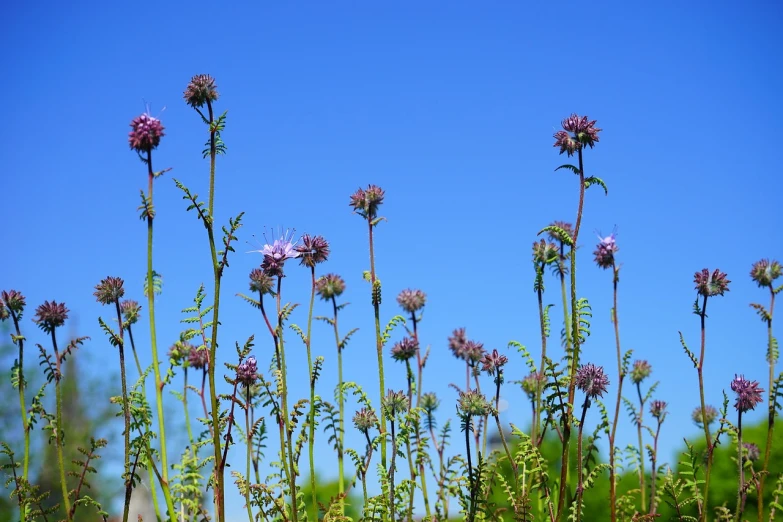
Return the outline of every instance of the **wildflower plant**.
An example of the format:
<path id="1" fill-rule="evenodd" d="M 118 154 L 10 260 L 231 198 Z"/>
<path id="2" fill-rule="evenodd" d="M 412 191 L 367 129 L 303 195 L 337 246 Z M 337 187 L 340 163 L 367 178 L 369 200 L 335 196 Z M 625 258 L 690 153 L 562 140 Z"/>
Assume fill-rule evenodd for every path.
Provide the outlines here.
<path id="1" fill-rule="evenodd" d="M 545 520 L 549 522 L 594 520 L 588 508 L 603 502 L 611 520 L 650 520 L 670 514 L 678 520 L 740 519 L 752 511 L 754 494 L 759 521 L 773 516 L 783 495 L 783 478 L 772 476 L 774 424 L 783 396 L 783 376 L 775 377 L 779 349 L 771 327 L 782 265 L 766 258 L 751 265 L 751 282 L 770 293 L 769 304 L 751 304 L 767 328 L 768 386 L 739 374 L 729 384 L 737 417 L 734 425 L 727 394 L 719 410 L 705 402 L 706 305 L 729 291 L 729 277 L 720 270 L 699 270 L 693 279 L 701 331 L 700 351 L 691 351 L 680 333 L 681 344 L 697 372 L 699 399 L 691 418 L 704 437 L 704 452 L 688 439 L 676 471 L 658 452 L 662 427 L 679 403 L 657 396 L 651 363 L 622 348 L 618 316 L 620 252 L 617 232 L 599 236 L 593 251 L 593 275 L 610 270 L 613 294 L 610 323 L 594 326 L 613 329 L 617 371 L 587 362 L 601 348 L 588 344 L 593 322 L 591 305 L 577 284 L 577 256 L 588 188 L 607 184 L 586 172 L 585 154 L 600 142 L 602 130 L 589 117 L 571 114 L 553 136 L 555 149 L 575 161 L 557 168 L 578 177 L 578 202 L 574 221 L 550 221 L 532 244 L 533 289 L 537 303 L 540 354 L 515 341 L 500 349 L 470 337 L 462 326 L 430 345 L 424 320 L 432 305 L 425 288 L 404 288 L 395 296 L 400 312 L 381 324 L 382 285 L 376 270 L 376 234 L 387 193 L 374 183 L 358 189 L 348 197 L 349 208 L 367 224 L 370 268 L 363 274 L 370 287 L 377 375 L 352 375 L 343 367 L 344 353 L 358 328 L 344 323 L 354 274 L 338 275 L 328 268 L 333 247 L 324 236 L 284 229 L 266 234 L 264 244 L 242 257 L 234 256 L 244 213 L 237 212 L 218 228 L 216 188 L 218 157 L 225 154 L 227 113 L 215 110 L 224 100 L 212 75 L 198 74 L 186 84 L 182 97 L 204 126 L 205 201 L 178 180 L 173 181 L 206 233 L 203 253 L 211 260 L 211 284 L 200 286 L 182 311 L 182 330 L 159 346 L 155 311 L 163 283 L 152 252 L 157 214 L 152 191 L 169 169 L 155 170 L 153 160 L 173 133 L 147 111 L 131 120 L 128 146 L 145 164 L 147 181 L 139 210 L 148 230 L 143 303 L 121 276 L 104 277 L 92 290 L 97 304 L 110 307 L 110 318 L 97 320 L 119 360 L 120 396 L 107 398 L 122 421 L 122 442 L 93 437 L 74 462 L 66 462 L 64 449 L 70 442 L 63 417 L 63 364 L 88 339 L 82 336 L 63 345 L 60 333 L 73 313 L 62 301 L 45 301 L 31 314 L 43 340 L 36 344 L 45 384 L 30 399 L 26 297 L 18 290 L 0 291 L 0 321 L 8 322 L 15 354 L 10 380 L 18 395 L 22 447 L 0 444 L 0 462 L 22 521 L 47 520 L 55 513 L 71 522 L 89 506 L 105 521 L 110 514 L 88 494 L 89 479 L 106 446 L 122 455 L 122 521 L 129 521 L 131 495 L 144 476 L 149 483 L 156 519 L 169 522 L 226 521 L 228 492 L 235 486 L 249 521 L 305 522 L 358 520 L 392 522 L 399 520 Z M 244 343 L 226 339 L 221 306 L 229 261 L 248 263 L 245 293 L 233 292 L 254 309 L 254 331 Z M 717 498 L 709 486 L 720 447 L 736 443 L 736 503 Z M 30 472 L 38 456 L 31 441 L 39 427 L 47 435 L 56 455 L 57 491 L 42 491 Z M 435 390 L 429 383 L 431 351 L 458 376 L 448 390 Z M 747 413 L 767 403 L 766 442 L 746 440 Z M 508 383 L 523 393 L 525 413 L 509 423 L 501 415 Z M 337 493 L 326 502 L 318 490 L 317 471 L 336 463 Z M 298 307 L 295 280 L 309 282 L 308 309 Z M 333 402 L 323 391 L 322 372 L 337 371 Z M 556 361 L 549 337 L 553 328 L 559 329 L 563 358 Z M 545 302 L 551 276 L 560 290 L 557 305 Z M 167 437 L 167 429 L 182 426 L 184 417 L 184 446 Z M 621 403 L 629 413 L 630 440 L 623 442 Z M 334 448 L 334 455 L 316 453 L 321 436 Z M 149 322 L 149 339 L 138 339 L 140 320 Z M 307 366 L 290 363 L 297 348 L 306 356 Z M 312 319 L 328 324 L 328 334 L 322 339 Z M 307 382 L 307 394 L 297 398 L 295 381 Z M 608 479 L 608 496 L 595 492 L 595 485 Z M 604 435 L 608 443 L 608 464 L 599 455 Z M 181 410 L 165 407 L 170 394 L 181 404 Z M 458 439 L 452 445 L 452 420 L 459 420 Z M 142 368 L 143 350 L 150 350 L 151 365 Z M 774 501 L 767 507 L 763 496 L 774 488 Z M 54 394 L 54 411 L 44 399 L 48 392 Z M 590 270 L 580 267 L 580 278 L 592 277 Z M 136 373 L 125 364 L 132 353 Z M 395 364 L 385 372 L 385 356 Z"/>

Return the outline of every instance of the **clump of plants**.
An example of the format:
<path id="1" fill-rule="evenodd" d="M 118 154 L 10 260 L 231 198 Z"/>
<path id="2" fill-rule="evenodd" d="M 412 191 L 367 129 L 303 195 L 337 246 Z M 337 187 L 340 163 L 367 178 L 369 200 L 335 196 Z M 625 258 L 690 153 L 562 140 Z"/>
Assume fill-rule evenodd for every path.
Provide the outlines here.
<path id="1" fill-rule="evenodd" d="M 132 119 L 127 143 L 143 164 L 147 182 L 138 210 L 147 232 L 146 282 L 138 293 L 127 287 L 118 273 L 95 282 L 94 296 L 107 312 L 97 320 L 119 363 L 121 395 L 102 398 L 113 403 L 122 422 L 122 440 L 93 439 L 78 461 L 65 462 L 61 385 L 65 358 L 77 357 L 86 337 L 62 340 L 70 311 L 64 302 L 46 300 L 30 315 L 40 332 L 32 342 L 27 300 L 22 292 L 11 288 L 0 293 L 0 319 L 9 323 L 18 354 L 9 374 L 19 399 L 21 453 L 2 443 L 2 466 L 21 521 L 72 519 L 83 511 L 108 521 L 109 510 L 88 495 L 96 461 L 107 446 L 122 448 L 123 505 L 113 516 L 128 522 L 131 495 L 143 479 L 150 485 L 155 515 L 160 521 L 226 520 L 226 488 L 238 489 L 249 521 L 352 520 L 410 520 L 596 520 L 589 506 L 604 505 L 610 521 L 653 520 L 664 515 L 672 520 L 743 520 L 751 503 L 759 520 L 772 520 L 782 508 L 783 476 L 770 473 L 783 374 L 777 374 L 778 345 L 773 333 L 773 316 L 781 269 L 779 261 L 761 260 L 751 265 L 750 278 L 768 294 L 768 304 L 751 304 L 767 329 L 766 359 L 769 369 L 764 384 L 740 373 L 726 387 L 720 409 L 705 403 L 707 307 L 719 306 L 731 283 L 724 271 L 704 269 L 694 272 L 695 311 L 702 334 L 695 350 L 679 334 L 685 356 L 694 366 L 693 420 L 703 432 L 702 440 L 688 441 L 680 463 L 663 463 L 657 445 L 674 398 L 658 397 L 650 363 L 622 347 L 620 331 L 620 250 L 616 231 L 598 239 L 591 262 L 610 273 L 616 367 L 606 368 L 590 363 L 591 304 L 581 292 L 577 275 L 589 277 L 580 247 L 586 190 L 597 188 L 608 194 L 607 182 L 589 173 L 585 157 L 599 144 L 601 131 L 587 116 L 569 115 L 554 136 L 554 147 L 574 161 L 554 169 L 572 175 L 578 203 L 573 221 L 555 221 L 541 229 L 532 246 L 533 292 L 539 306 L 540 352 L 512 340 L 505 349 L 489 348 L 459 327 L 446 339 L 432 341 L 435 350 L 449 350 L 465 374 L 447 390 L 432 390 L 425 379 L 430 350 L 420 332 L 428 297 L 422 289 L 403 289 L 391 310 L 376 269 L 375 244 L 382 239 L 384 189 L 371 183 L 346 197 L 369 248 L 368 268 L 362 275 L 372 311 L 378 374 L 344 375 L 343 354 L 357 328 L 341 321 L 349 279 L 325 269 L 331 253 L 327 230 L 300 235 L 285 229 L 269 236 L 257 251 L 246 289 L 223 288 L 223 275 L 235 257 L 244 213 L 239 211 L 223 225 L 214 221 L 218 159 L 228 151 L 222 137 L 228 113 L 216 110 L 221 100 L 214 77 L 197 74 L 186 87 L 183 100 L 197 113 L 207 140 L 202 154 L 209 164 L 206 201 L 174 178 L 187 210 L 204 229 L 204 242 L 211 264 L 211 284 L 201 285 L 183 311 L 185 328 L 167 353 L 158 344 L 155 313 L 162 280 L 155 270 L 153 243 L 158 215 L 152 190 L 169 172 L 153 161 L 167 136 L 162 121 L 146 113 Z M 30 471 L 33 430 L 43 430 L 57 450 L 60 491 L 41 490 Z M 238 298 L 257 311 L 257 332 L 246 341 L 221 338 L 221 300 Z M 505 423 L 500 418 L 502 388 L 520 385 L 530 400 L 530 416 Z M 734 459 L 736 496 L 718 499 L 710 487 L 717 459 Z M 746 441 L 742 416 L 759 407 L 767 407 L 766 440 L 760 445 Z M 319 499 L 316 466 L 325 467 L 337 464 L 337 492 L 327 501 Z M 186 426 L 187 444 L 174 453 L 165 436 L 174 423 Z M 336 361 L 337 389 L 324 391 L 321 378 L 326 358 Z M 301 344 L 307 355 L 307 371 L 287 365 L 287 355 Z M 624 447 L 618 439 L 618 425 L 628 413 L 635 437 Z M 183 418 L 172 419 L 172 409 L 164 409 L 164 392 L 174 390 Z M 404 380 L 391 383 L 383 366 L 391 361 L 404 367 Z M 290 278 L 308 278 L 309 296 L 291 295 Z M 306 376 L 310 394 L 294 397 L 289 383 Z M 315 457 L 314 442 L 325 436 L 335 455 Z M 44 385 L 32 394 L 25 376 L 42 370 Z M 326 322 L 332 333 L 324 339 L 314 339 L 313 320 Z M 562 358 L 553 358 L 551 331 L 559 328 Z M 148 321 L 150 339 L 133 338 L 138 321 Z M 509 359 L 524 360 L 525 375 L 510 374 Z M 361 445 L 348 447 L 345 430 L 357 430 Z M 151 350 L 152 365 L 140 366 L 140 347 Z M 601 461 L 598 442 L 604 436 L 608 445 L 608 462 Z M 601 412 L 597 426 L 586 423 L 589 409 Z M 201 406 L 201 416 L 190 419 L 189 400 Z M 548 304 L 545 298 L 551 283 L 559 304 Z M 228 383 L 230 394 L 218 393 L 220 381 Z M 733 450 L 733 457 L 717 452 L 721 446 Z"/>

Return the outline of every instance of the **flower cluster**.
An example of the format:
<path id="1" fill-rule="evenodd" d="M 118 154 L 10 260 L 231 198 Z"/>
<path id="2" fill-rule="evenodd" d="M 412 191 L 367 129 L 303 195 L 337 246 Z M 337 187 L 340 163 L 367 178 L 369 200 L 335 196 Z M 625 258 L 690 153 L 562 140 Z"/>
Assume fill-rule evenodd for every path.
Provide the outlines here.
<path id="1" fill-rule="evenodd" d="M 106 305 L 112 304 L 118 301 L 124 296 L 125 291 L 123 286 L 124 282 L 120 277 L 110 277 L 103 279 L 97 286 L 96 284 L 94 295 L 99 303 Z"/>
<path id="2" fill-rule="evenodd" d="M 599 236 L 599 242 L 594 253 L 596 264 L 601 268 L 606 269 L 614 266 L 614 255 L 619 251 L 619 247 L 617 246 L 615 236 L 617 234 L 613 233 L 608 236 L 604 237 Z"/>
<path id="3" fill-rule="evenodd" d="M 398 303 L 404 311 L 413 314 L 423 308 L 426 302 L 426 294 L 420 290 L 408 289 L 401 291 L 397 298 Z"/>
<path id="4" fill-rule="evenodd" d="M 293 237 L 294 232 L 286 230 L 280 234 L 279 238 L 270 243 L 265 244 L 261 250 L 256 252 L 260 252 L 263 256 L 261 268 L 266 275 L 270 277 L 283 277 L 283 267 L 286 260 L 298 257 L 301 254 L 296 250 L 296 246 Z"/>
<path id="5" fill-rule="evenodd" d="M 482 357 L 481 362 L 483 371 L 484 371 L 491 375 L 502 372 L 502 368 L 508 361 L 507 356 L 499 354 L 498 349 L 493 349 L 491 354 L 487 353 Z"/>
<path id="6" fill-rule="evenodd" d="M 327 274 L 319 278 L 316 284 L 316 292 L 322 300 L 327 301 L 339 296 L 345 291 L 345 281 L 338 274 Z"/>
<path id="7" fill-rule="evenodd" d="M 203 74 L 193 76 L 184 93 L 183 97 L 189 106 L 195 108 L 203 107 L 208 102 L 213 102 L 217 100 L 219 96 L 216 86 L 214 78 L 209 75 Z"/>
<path id="8" fill-rule="evenodd" d="M 19 291 L 13 290 L 8 291 L 1 291 L 0 296 L 1 301 L 4 305 L 0 305 L 0 308 L 4 309 L 9 313 L 15 315 L 17 320 L 21 318 L 24 308 L 26 305 L 26 299 Z"/>
<path id="9" fill-rule="evenodd" d="M 706 405 L 703 412 L 701 407 L 695 408 L 692 413 L 692 419 L 697 426 L 711 425 L 716 419 L 718 415 L 717 411 L 714 407 L 710 405 Z"/>
<path id="10" fill-rule="evenodd" d="M 543 238 L 541 240 L 533 243 L 533 260 L 534 264 L 547 265 L 557 261 L 559 258 L 559 250 L 558 246 L 551 242 L 546 242 Z"/>
<path id="11" fill-rule="evenodd" d="M 205 345 L 200 347 L 193 347 L 190 351 L 187 356 L 188 360 L 188 364 L 195 369 L 199 369 L 206 370 L 209 363 L 209 359 L 210 355 L 208 350 Z"/>
<path id="12" fill-rule="evenodd" d="M 137 301 L 133 300 L 125 300 L 120 303 L 121 312 L 123 316 L 123 320 L 129 324 L 129 325 L 134 324 L 138 321 L 139 315 L 141 308 Z"/>
<path id="13" fill-rule="evenodd" d="M 563 231 L 568 237 L 565 237 L 559 232 L 555 230 L 549 230 L 548 235 L 551 240 L 562 243 L 573 239 L 574 232 L 572 224 L 567 222 L 561 221 L 554 221 L 548 226 L 556 228 Z"/>
<path id="14" fill-rule="evenodd" d="M 353 207 L 354 212 L 371 221 L 377 218 L 378 209 L 383 202 L 385 191 L 378 186 L 370 184 L 366 189 L 359 188 L 355 193 L 350 196 L 349 206 Z"/>
<path id="15" fill-rule="evenodd" d="M 435 393 L 431 392 L 426 393 L 422 394 L 420 404 L 421 408 L 429 415 L 432 415 L 437 409 L 440 404 L 440 402 Z"/>
<path id="16" fill-rule="evenodd" d="M 757 283 L 759 287 L 772 287 L 775 280 L 780 277 L 782 271 L 780 263 L 775 260 L 771 261 L 767 259 L 763 259 L 753 264 L 750 274 L 751 278 Z"/>
<path id="17" fill-rule="evenodd" d="M 47 333 L 52 333 L 58 327 L 62 326 L 67 318 L 69 311 L 63 303 L 45 301 L 45 303 L 39 306 L 36 310 L 34 320 L 43 331 Z"/>
<path id="18" fill-rule="evenodd" d="M 745 442 L 747 443 L 743 443 L 744 453 L 745 453 L 744 458 L 752 462 L 753 462 L 759 459 L 761 454 L 759 447 L 753 443 L 749 443 Z"/>
<path id="19" fill-rule="evenodd" d="M 453 331 L 452 336 L 449 337 L 449 347 L 455 357 L 461 359 L 474 366 L 480 362 L 486 353 L 482 343 L 476 341 L 468 340 L 465 334 L 465 328 L 458 328 Z"/>
<path id="20" fill-rule="evenodd" d="M 392 358 L 400 362 L 404 362 L 415 356 L 419 348 L 418 342 L 414 339 L 409 337 L 405 337 L 400 342 L 396 342 L 391 351 Z"/>
<path id="21" fill-rule="evenodd" d="M 249 287 L 251 292 L 259 293 L 260 295 L 273 294 L 273 289 L 274 283 L 272 278 L 261 269 L 255 267 L 249 275 L 250 281 Z"/>
<path id="22" fill-rule="evenodd" d="M 394 391 L 389 388 L 387 395 L 382 398 L 381 402 L 383 414 L 390 419 L 394 419 L 398 414 L 403 413 L 408 410 L 408 399 L 403 391 Z"/>
<path id="23" fill-rule="evenodd" d="M 242 385 L 249 386 L 254 384 L 258 377 L 257 372 L 257 362 L 254 356 L 251 355 L 237 366 L 237 379 Z"/>
<path id="24" fill-rule="evenodd" d="M 521 385 L 522 389 L 526 394 L 531 401 L 535 400 L 538 388 L 539 385 L 543 383 L 545 379 L 545 375 L 535 371 L 533 371 L 527 376 L 522 380 Z"/>
<path id="25" fill-rule="evenodd" d="M 458 411 L 468 417 L 482 417 L 489 414 L 491 410 L 491 406 L 482 393 L 477 390 L 470 390 L 468 391 L 459 393 L 458 404 Z"/>
<path id="26" fill-rule="evenodd" d="M 645 360 L 635 360 L 630 375 L 631 380 L 636 386 L 642 383 L 646 378 L 650 376 L 652 369 L 651 365 Z"/>
<path id="27" fill-rule="evenodd" d="M 666 415 L 666 410 L 667 404 L 665 401 L 657 400 L 653 400 L 650 405 L 650 412 L 652 416 L 662 422 Z"/>
<path id="28" fill-rule="evenodd" d="M 729 290 L 728 286 L 731 281 L 727 279 L 727 275 L 716 268 L 711 274 L 707 268 L 695 273 L 694 278 L 695 288 L 700 296 L 711 297 L 719 295 L 723 296 L 725 292 Z"/>
<path id="29" fill-rule="evenodd" d="M 762 394 L 765 391 L 759 387 L 759 382 L 746 380 L 743 375 L 737 376 L 735 373 L 735 377 L 732 381 L 731 388 L 737 395 L 737 399 L 735 403 L 735 408 L 740 412 L 746 412 L 755 409 L 755 406 L 763 401 Z"/>
<path id="30" fill-rule="evenodd" d="M 365 434 L 372 428 L 378 424 L 378 419 L 373 409 L 363 408 L 356 412 L 353 418 L 353 422 L 356 429 Z"/>
<path id="31" fill-rule="evenodd" d="M 164 135 L 164 128 L 160 120 L 145 113 L 133 119 L 130 125 L 132 129 L 128 136 L 130 148 L 139 153 L 149 153 L 159 145 L 161 139 Z"/>
<path id="32" fill-rule="evenodd" d="M 294 248 L 299 255 L 301 265 L 313 268 L 318 264 L 326 261 L 330 253 L 329 243 L 321 236 L 311 236 L 308 234 L 304 234 L 301 239 L 302 243 Z"/>
<path id="33" fill-rule="evenodd" d="M 576 379 L 576 386 L 587 395 L 590 399 L 602 396 L 607 390 L 609 383 L 609 379 L 604 373 L 603 368 L 590 363 L 582 366 L 577 370 Z"/>
<path id="34" fill-rule="evenodd" d="M 593 149 L 595 143 L 599 142 L 599 138 L 598 133 L 602 130 L 595 126 L 597 120 L 588 120 L 587 116 L 580 117 L 575 114 L 573 114 L 562 121 L 563 130 L 558 131 L 554 134 L 555 142 L 554 146 L 560 148 L 560 154 L 566 152 L 569 157 L 586 145 Z"/>

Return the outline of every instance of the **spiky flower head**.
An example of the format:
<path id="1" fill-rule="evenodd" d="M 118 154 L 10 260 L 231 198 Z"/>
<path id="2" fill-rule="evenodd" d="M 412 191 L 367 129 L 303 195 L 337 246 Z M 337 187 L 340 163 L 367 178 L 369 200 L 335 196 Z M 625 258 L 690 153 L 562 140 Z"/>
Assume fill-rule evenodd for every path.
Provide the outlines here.
<path id="1" fill-rule="evenodd" d="M 136 300 L 125 300 L 120 303 L 120 307 L 123 318 L 124 321 L 131 325 L 137 322 L 139 317 L 139 313 L 141 309 L 141 307 Z"/>
<path id="2" fill-rule="evenodd" d="M 196 108 L 201 108 L 209 101 L 210 103 L 216 101 L 219 97 L 214 78 L 209 75 L 203 74 L 193 76 L 184 93 L 183 97 L 189 106 Z"/>
<path id="3" fill-rule="evenodd" d="M 404 362 L 415 356 L 419 349 L 419 345 L 417 341 L 410 337 L 405 337 L 399 342 L 395 343 L 391 351 L 392 358 L 400 362 Z"/>
<path id="4" fill-rule="evenodd" d="M 327 301 L 340 296 L 345 291 L 345 282 L 340 275 L 333 274 L 327 274 L 319 278 L 316 283 L 316 292 L 322 300 Z"/>
<path id="5" fill-rule="evenodd" d="M 124 283 L 122 278 L 109 276 L 96 285 L 94 295 L 99 303 L 106 305 L 113 304 L 123 297 L 125 292 L 123 285 Z"/>
<path id="6" fill-rule="evenodd" d="M 377 216 L 378 209 L 383 202 L 385 191 L 376 185 L 371 184 L 365 189 L 359 188 L 355 193 L 350 196 L 349 206 L 353 207 L 354 212 L 358 214 L 364 218 L 373 221 Z"/>
<path id="7" fill-rule="evenodd" d="M 559 258 L 559 248 L 555 243 L 545 241 L 543 238 L 541 240 L 533 243 L 532 252 L 533 250 L 533 262 L 537 265 L 547 265 L 556 262 Z"/>
<path id="8" fill-rule="evenodd" d="M 589 363 L 577 369 L 576 380 L 576 386 L 590 398 L 601 397 L 607 390 L 609 383 L 609 379 L 604 373 L 603 367 Z"/>
<path id="9" fill-rule="evenodd" d="M 700 295 L 707 297 L 722 295 L 729 290 L 728 286 L 731 281 L 727 279 L 727 275 L 716 268 L 711 274 L 707 268 L 695 273 L 694 278 L 695 288 Z"/>
<path id="10" fill-rule="evenodd" d="M 538 388 L 539 385 L 543 384 L 545 377 L 546 376 L 538 372 L 534 371 L 527 376 L 522 380 L 521 385 L 522 389 L 526 394 L 531 401 L 535 400 Z"/>
<path id="11" fill-rule="evenodd" d="M 249 275 L 250 281 L 249 287 L 251 292 L 260 293 L 261 295 L 272 294 L 274 283 L 272 278 L 259 268 L 254 268 Z"/>
<path id="12" fill-rule="evenodd" d="M 422 394 L 421 399 L 420 406 L 424 409 L 427 414 L 432 415 L 433 412 L 436 411 L 440 404 L 439 400 L 434 392 L 429 392 Z"/>
<path id="13" fill-rule="evenodd" d="M 593 149 L 595 143 L 599 142 L 599 138 L 598 133 L 602 130 L 595 126 L 597 120 L 588 120 L 587 116 L 581 117 L 575 114 L 573 114 L 562 121 L 563 130 L 558 131 L 554 134 L 555 142 L 554 146 L 560 148 L 560 154 L 566 152 L 569 157 L 586 145 Z"/>
<path id="14" fill-rule="evenodd" d="M 731 388 L 737 395 L 737 399 L 735 403 L 735 408 L 740 412 L 746 412 L 755 409 L 756 405 L 763 402 L 762 393 L 765 391 L 759 387 L 759 382 L 746 380 L 743 375 L 736 376 L 736 373 L 734 378 L 731 383 Z"/>
<path id="15" fill-rule="evenodd" d="M 24 308 L 26 305 L 26 299 L 19 291 L 13 290 L 5 291 L 5 290 L 0 293 L 0 297 L 8 312 L 15 315 L 17 319 L 21 318 Z"/>
<path id="16" fill-rule="evenodd" d="M 283 267 L 286 260 L 298 257 L 300 254 L 296 249 L 296 242 L 294 239 L 294 231 L 285 230 L 280 232 L 279 237 L 270 242 L 265 235 L 266 243 L 261 250 L 255 250 L 250 252 L 257 252 L 263 254 L 263 260 L 261 266 L 262 270 L 270 277 L 283 277 Z"/>
<path id="17" fill-rule="evenodd" d="M 500 374 L 502 371 L 502 367 L 508 362 L 508 358 L 504 355 L 500 354 L 497 349 L 493 349 L 492 353 L 485 353 L 481 360 L 482 370 L 491 375 Z"/>
<path id="18" fill-rule="evenodd" d="M 774 282 L 781 274 L 781 264 L 775 260 L 762 259 L 753 264 L 750 274 L 751 278 L 757 283 L 759 287 L 772 287 Z"/>
<path id="19" fill-rule="evenodd" d="M 129 144 L 131 149 L 139 153 L 148 153 L 158 147 L 161 139 L 164 135 L 164 128 L 161 121 L 144 112 L 143 114 L 133 119 L 130 125 L 132 130 L 129 134 Z"/>
<path id="20" fill-rule="evenodd" d="M 745 452 L 744 458 L 752 462 L 754 462 L 760 458 L 760 448 L 755 444 L 746 442 L 742 444 L 744 448 L 744 454 Z"/>
<path id="21" fill-rule="evenodd" d="M 614 255 L 620 250 L 616 243 L 616 233 L 614 232 L 608 236 L 602 237 L 599 233 L 599 242 L 594 253 L 596 264 L 601 268 L 606 269 L 614 266 Z"/>
<path id="22" fill-rule="evenodd" d="M 645 360 L 635 360 L 632 369 L 630 373 L 631 381 L 636 385 L 641 384 L 646 378 L 650 376 L 652 369 L 651 365 Z"/>
<path id="23" fill-rule="evenodd" d="M 465 359 L 464 349 L 467 341 L 465 327 L 454 330 L 451 336 L 448 338 L 449 348 L 454 356 L 459 359 Z"/>
<path id="24" fill-rule="evenodd" d="M 329 243 L 321 236 L 311 236 L 308 234 L 304 234 L 301 239 L 301 244 L 296 246 L 295 249 L 299 254 L 300 260 L 300 264 L 307 267 L 314 268 L 316 264 L 319 264 L 326 261 L 330 253 Z"/>
<path id="25" fill-rule="evenodd" d="M 255 383 L 258 378 L 257 371 L 257 362 L 254 356 L 250 355 L 237 366 L 237 380 L 245 386 L 250 386 Z"/>
<path id="26" fill-rule="evenodd" d="M 650 412 L 652 416 L 662 422 L 665 417 L 667 404 L 665 401 L 657 400 L 653 400 L 650 405 Z"/>
<path id="27" fill-rule="evenodd" d="M 553 230 L 549 230 L 547 233 L 550 239 L 557 242 L 563 243 L 567 240 L 572 240 L 574 232 L 572 224 L 568 222 L 562 221 L 553 221 L 549 226 L 557 227 L 563 231 L 567 234 L 567 238 L 565 238 L 559 233 Z"/>
<path id="28" fill-rule="evenodd" d="M 356 429 L 365 434 L 372 428 L 378 425 L 378 419 L 373 409 L 363 408 L 356 412 L 353 418 L 353 422 Z"/>
<path id="29" fill-rule="evenodd" d="M 389 389 L 386 396 L 383 397 L 381 402 L 383 411 L 385 416 L 390 419 L 394 419 L 396 415 L 407 411 L 408 405 L 408 401 L 407 397 L 403 391 L 394 391 Z"/>
<path id="30" fill-rule="evenodd" d="M 33 319 L 44 332 L 51 333 L 58 327 L 62 326 L 67 318 L 69 311 L 63 303 L 44 301 L 46 302 L 37 308 Z"/>
<path id="31" fill-rule="evenodd" d="M 416 289 L 406 289 L 401 291 L 396 300 L 403 310 L 411 314 L 414 314 L 425 306 L 426 302 L 426 295 L 423 291 Z"/>
<path id="32" fill-rule="evenodd" d="M 486 353 L 483 343 L 471 340 L 465 342 L 463 350 L 463 356 L 464 360 L 474 366 L 480 362 Z"/>
<path id="33" fill-rule="evenodd" d="M 179 365 L 183 364 L 188 367 L 189 363 L 189 355 L 195 348 L 192 344 L 186 341 L 178 340 L 169 348 L 168 357 L 174 364 Z"/>
<path id="34" fill-rule="evenodd" d="M 712 424 L 716 419 L 718 415 L 718 411 L 714 407 L 710 405 L 706 405 L 703 412 L 700 406 L 695 408 L 692 413 L 692 419 L 697 426 L 702 427 L 706 424 L 708 426 Z"/>
<path id="35" fill-rule="evenodd" d="M 461 414 L 470 417 L 482 417 L 490 413 L 491 407 L 485 396 L 477 390 L 469 390 L 459 392 L 458 405 L 458 409 Z"/>
<path id="36" fill-rule="evenodd" d="M 189 365 L 195 369 L 199 369 L 206 370 L 209 363 L 209 359 L 210 355 L 209 350 L 203 345 L 199 347 L 193 347 L 190 351 L 188 355 L 188 359 Z"/>

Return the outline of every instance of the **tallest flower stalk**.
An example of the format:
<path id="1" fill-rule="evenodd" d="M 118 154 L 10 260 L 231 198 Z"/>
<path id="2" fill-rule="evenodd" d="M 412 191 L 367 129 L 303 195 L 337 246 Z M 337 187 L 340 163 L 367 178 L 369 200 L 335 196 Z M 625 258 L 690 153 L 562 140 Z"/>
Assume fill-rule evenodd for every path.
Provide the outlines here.
<path id="1" fill-rule="evenodd" d="M 156 172 L 153 170 L 152 155 L 153 150 L 157 148 L 164 133 L 164 128 L 160 120 L 145 113 L 132 120 L 130 125 L 132 130 L 129 134 L 129 144 L 131 149 L 138 153 L 141 160 L 147 165 L 148 183 L 148 191 L 146 195 L 142 192 L 141 218 L 147 220 L 147 263 L 146 292 L 148 301 L 152 357 L 155 381 L 157 414 L 159 425 L 161 469 L 160 483 L 166 500 L 169 516 L 173 519 L 176 515 L 170 491 L 168 476 L 169 465 L 167 456 L 162 391 L 162 381 L 157 349 L 154 300 L 156 284 L 153 267 L 153 223 L 156 214 L 153 203 L 153 181 L 165 171 Z"/>
<path id="2" fill-rule="evenodd" d="M 377 186 L 371 184 L 365 189 L 359 189 L 351 196 L 349 205 L 354 208 L 354 212 L 366 220 L 368 224 L 370 264 L 369 279 L 372 286 L 372 302 L 374 309 L 374 314 L 379 380 L 379 399 L 385 395 L 385 384 L 383 362 L 383 344 L 380 323 L 381 284 L 375 272 L 374 241 L 373 235 L 374 227 L 385 218 L 378 216 L 378 210 L 383 201 L 385 194 L 384 190 Z M 386 468 L 386 415 L 381 415 L 380 423 L 381 441 L 381 459 L 383 467 Z"/>
<path id="3" fill-rule="evenodd" d="M 578 158 L 578 165 L 564 165 L 560 167 L 574 172 L 579 178 L 579 199 L 576 219 L 570 245 L 571 321 L 572 342 L 571 365 L 569 373 L 568 404 L 573 404 L 574 400 L 576 380 L 576 374 L 579 362 L 581 339 L 578 307 L 576 289 L 576 246 L 581 225 L 586 185 L 583 156 L 585 147 L 593 148 L 599 140 L 598 133 L 602 130 L 595 126 L 597 120 L 590 120 L 585 116 L 581 117 L 573 114 L 562 121 L 563 130 L 559 131 L 554 134 L 555 141 L 554 146 L 560 149 L 560 154 L 565 153 L 570 157 L 576 154 Z M 565 497 L 568 479 L 568 459 L 573 412 L 571 407 L 567 407 L 565 420 L 563 424 L 563 439 L 561 461 L 561 475 L 557 511 L 557 521 L 562 518 L 565 505 Z"/>

